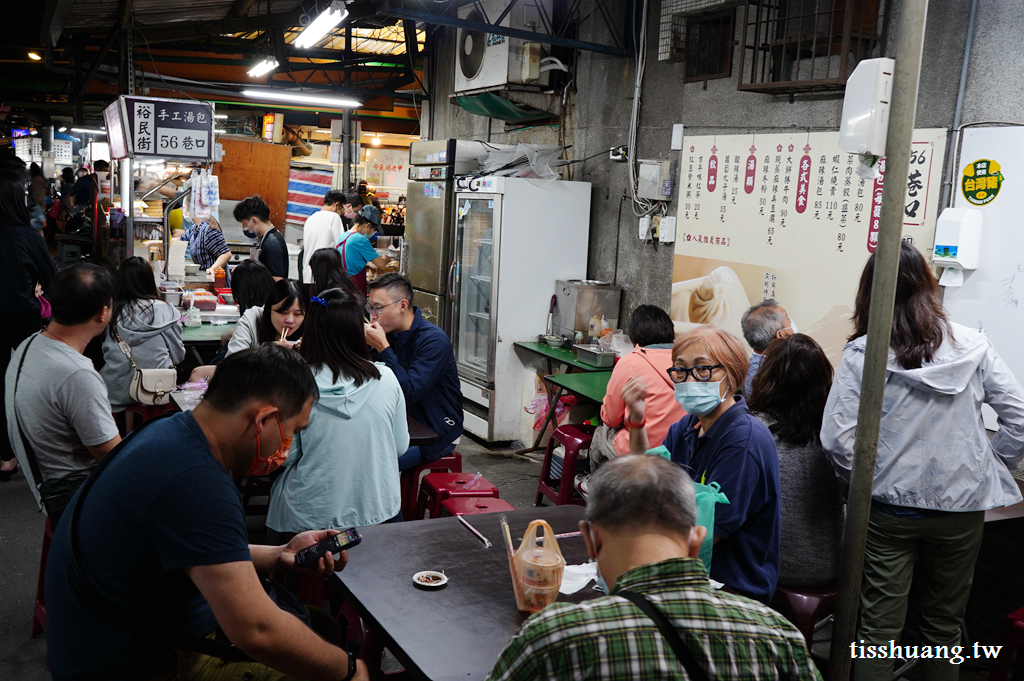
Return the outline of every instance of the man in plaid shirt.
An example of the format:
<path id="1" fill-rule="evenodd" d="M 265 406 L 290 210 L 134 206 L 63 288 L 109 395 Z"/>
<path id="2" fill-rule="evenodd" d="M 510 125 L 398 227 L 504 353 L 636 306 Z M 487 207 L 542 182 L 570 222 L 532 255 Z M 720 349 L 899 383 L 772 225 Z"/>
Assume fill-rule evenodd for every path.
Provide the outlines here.
<path id="1" fill-rule="evenodd" d="M 660 630 L 645 613 L 619 593 L 628 592 L 644 596 L 674 626 L 686 648 L 711 680 L 821 679 L 799 631 L 779 614 L 752 599 L 712 589 L 698 552 L 707 530 L 695 525 L 696 509 L 692 480 L 680 467 L 658 456 L 623 456 L 607 464 L 591 477 L 586 520 L 580 523 L 590 556 L 598 562 L 598 579 L 610 587 L 609 595 L 578 604 L 556 603 L 529 618 L 502 652 L 488 679 L 492 681 L 526 681 L 536 679 L 632 680 L 690 678 Z"/>

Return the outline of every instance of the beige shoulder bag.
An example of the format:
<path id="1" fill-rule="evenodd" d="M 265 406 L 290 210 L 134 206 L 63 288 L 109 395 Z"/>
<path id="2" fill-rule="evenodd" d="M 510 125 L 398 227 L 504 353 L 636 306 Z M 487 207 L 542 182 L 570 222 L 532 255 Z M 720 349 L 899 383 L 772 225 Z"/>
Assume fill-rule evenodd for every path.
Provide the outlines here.
<path id="1" fill-rule="evenodd" d="M 146 369 L 140 369 L 133 359 L 130 346 L 121 338 L 115 327 L 114 336 L 119 348 L 128 359 L 134 369 L 134 373 L 129 389 L 129 396 L 138 403 L 153 406 L 165 405 L 169 403 L 170 393 L 176 389 L 176 371 L 174 367 L 163 369 L 156 368 Z"/>

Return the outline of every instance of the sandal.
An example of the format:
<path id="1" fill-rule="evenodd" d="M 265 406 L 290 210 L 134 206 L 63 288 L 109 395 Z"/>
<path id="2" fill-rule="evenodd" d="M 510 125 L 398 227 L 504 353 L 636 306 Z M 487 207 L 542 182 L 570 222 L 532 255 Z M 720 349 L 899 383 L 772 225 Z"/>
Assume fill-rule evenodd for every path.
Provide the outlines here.
<path id="1" fill-rule="evenodd" d="M 0 470 L 0 482 L 6 482 L 10 480 L 14 474 L 20 470 L 20 463 L 15 462 L 15 466 L 12 470 L 6 471 Z"/>

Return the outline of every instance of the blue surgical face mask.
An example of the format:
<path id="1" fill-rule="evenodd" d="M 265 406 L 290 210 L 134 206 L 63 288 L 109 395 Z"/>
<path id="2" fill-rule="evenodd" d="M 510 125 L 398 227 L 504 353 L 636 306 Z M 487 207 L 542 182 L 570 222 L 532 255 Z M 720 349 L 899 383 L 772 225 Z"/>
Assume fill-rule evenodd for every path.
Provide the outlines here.
<path id="1" fill-rule="evenodd" d="M 676 400 L 687 413 L 702 416 L 709 414 L 722 402 L 720 381 L 710 382 L 697 382 L 687 381 L 674 384 Z"/>
<path id="2" fill-rule="evenodd" d="M 607 584 L 601 574 L 599 566 L 597 567 L 595 580 L 597 584 L 605 594 L 609 594 L 610 590 Z"/>
<path id="3" fill-rule="evenodd" d="M 609 594 L 610 590 L 601 573 L 599 563 L 595 572 L 595 580 L 598 586 L 605 594 Z M 592 532 L 590 532 L 591 545 L 596 546 L 594 541 Z M 596 557 L 593 562 L 597 563 Z"/>
<path id="4" fill-rule="evenodd" d="M 258 237 L 258 234 L 254 231 L 249 230 L 243 225 L 242 229 L 243 233 L 247 238 L 254 239 Z"/>

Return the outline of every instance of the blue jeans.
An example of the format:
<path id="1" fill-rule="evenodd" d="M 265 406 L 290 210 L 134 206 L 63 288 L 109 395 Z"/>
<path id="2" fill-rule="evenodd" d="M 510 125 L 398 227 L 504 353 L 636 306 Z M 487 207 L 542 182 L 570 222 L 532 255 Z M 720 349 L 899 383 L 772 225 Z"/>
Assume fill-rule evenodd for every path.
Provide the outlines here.
<path id="1" fill-rule="evenodd" d="M 452 444 L 436 453 L 429 459 L 422 460 L 421 449 L 419 446 L 412 446 L 403 454 L 398 458 L 399 467 L 400 471 L 404 471 L 425 463 L 436 460 L 451 453 L 457 447 L 453 442 Z"/>

